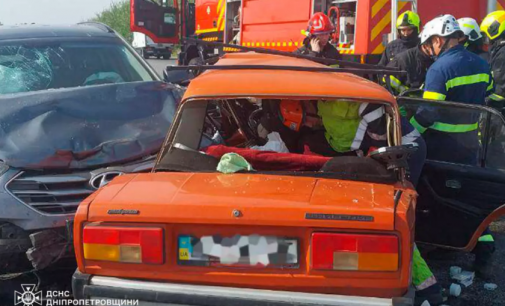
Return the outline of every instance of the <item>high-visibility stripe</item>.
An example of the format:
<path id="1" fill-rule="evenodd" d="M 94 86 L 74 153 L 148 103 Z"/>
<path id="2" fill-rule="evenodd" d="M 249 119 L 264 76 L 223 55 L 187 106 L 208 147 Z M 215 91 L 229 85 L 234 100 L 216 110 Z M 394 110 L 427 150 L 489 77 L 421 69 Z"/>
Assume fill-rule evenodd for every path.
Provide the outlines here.
<path id="1" fill-rule="evenodd" d="M 288 41 L 290 42 L 242 42 L 241 44 L 242 46 L 253 47 L 273 47 L 271 48 L 280 47 L 291 47 L 296 46 L 294 47 L 302 46 L 304 42 L 294 42 Z"/>
<path id="2" fill-rule="evenodd" d="M 195 33 L 198 34 L 202 34 L 206 33 L 217 32 L 218 30 L 218 28 L 213 28 L 209 29 L 201 30 L 196 30 Z"/>
<path id="3" fill-rule="evenodd" d="M 397 90 L 397 93 L 400 93 L 409 89 L 409 87 L 402 84 L 400 80 L 393 76 L 390 76 L 390 79 L 392 88 Z"/>
<path id="4" fill-rule="evenodd" d="M 487 89 L 487 91 L 492 91 L 494 88 L 494 81 L 495 80 L 491 79 L 491 82 Z"/>
<path id="5" fill-rule="evenodd" d="M 372 122 L 382 117 L 385 113 L 384 108 L 382 107 L 379 108 L 365 115 L 363 118 L 366 122 Z"/>
<path id="6" fill-rule="evenodd" d="M 413 116 L 410 120 L 410 122 L 414 127 L 417 130 L 422 134 L 423 133 L 427 130 L 427 128 L 423 126 L 419 123 L 417 121 Z"/>
<path id="7" fill-rule="evenodd" d="M 386 15 L 380 20 L 372 30 L 371 35 L 371 41 L 375 40 L 375 39 L 391 22 L 391 11 L 390 9 Z M 407 2 L 399 2 L 398 5 L 398 11 L 400 11 L 409 3 Z"/>
<path id="8" fill-rule="evenodd" d="M 426 91 L 425 91 L 423 95 L 424 100 L 425 99 L 438 100 L 444 100 L 446 99 L 446 95 L 434 92 Z"/>
<path id="9" fill-rule="evenodd" d="M 484 235 L 480 237 L 479 237 L 478 241 L 481 242 L 494 242 L 494 239 L 492 235 L 490 234 L 486 234 L 488 235 Z"/>
<path id="10" fill-rule="evenodd" d="M 225 0 L 220 0 L 217 7 L 216 12 L 218 13 L 220 12 L 222 7 L 223 7 L 223 4 L 227 1 Z"/>
<path id="11" fill-rule="evenodd" d="M 372 7 L 372 18 L 374 18 L 381 9 L 386 5 L 389 0 L 378 0 Z"/>
<path id="12" fill-rule="evenodd" d="M 421 136 L 420 132 L 416 129 L 413 130 L 413 131 L 408 134 L 403 136 L 402 139 L 402 144 L 405 144 L 414 142 Z"/>
<path id="13" fill-rule="evenodd" d="M 474 75 L 464 76 L 455 78 L 448 81 L 447 81 L 446 85 L 446 89 L 447 91 L 454 87 L 468 85 L 485 82 L 485 83 L 489 83 L 490 78 L 490 74 L 476 74 Z"/>
<path id="14" fill-rule="evenodd" d="M 501 101 L 505 99 L 504 97 L 497 94 L 492 94 L 488 97 L 492 100 L 495 101 Z"/>
<path id="15" fill-rule="evenodd" d="M 432 129 L 443 132 L 454 133 L 462 133 L 467 132 L 474 131 L 478 129 L 478 123 L 470 124 L 450 124 L 438 122 L 437 122 L 431 126 L 430 129 Z"/>
<path id="16" fill-rule="evenodd" d="M 219 16 L 217 26 L 219 30 L 224 30 L 224 16 L 225 10 L 223 5 L 221 9 L 218 9 L 218 12 Z"/>
<path id="17" fill-rule="evenodd" d="M 358 150 L 361 146 L 363 140 L 368 126 L 368 124 L 365 120 L 361 120 L 359 126 L 352 144 L 350 149 L 353 151 Z"/>
<path id="18" fill-rule="evenodd" d="M 372 51 L 372 54 L 382 54 L 384 52 L 385 48 L 385 47 L 382 43 L 381 41 L 376 48 Z"/>
<path id="19" fill-rule="evenodd" d="M 391 11 L 389 11 L 377 24 L 372 30 L 371 35 L 371 41 L 372 41 L 389 25 L 391 21 Z"/>
<path id="20" fill-rule="evenodd" d="M 463 27 L 469 28 L 475 30 L 475 27 L 473 25 L 469 24 L 463 24 Z"/>

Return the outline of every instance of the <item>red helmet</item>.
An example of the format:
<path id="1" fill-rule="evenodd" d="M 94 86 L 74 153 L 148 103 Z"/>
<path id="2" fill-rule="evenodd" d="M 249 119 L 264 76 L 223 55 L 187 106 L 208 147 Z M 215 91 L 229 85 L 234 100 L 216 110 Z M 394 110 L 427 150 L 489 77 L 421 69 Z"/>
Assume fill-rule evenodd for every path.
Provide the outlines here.
<path id="1" fill-rule="evenodd" d="M 329 17 L 323 13 L 319 12 L 320 13 L 315 13 L 310 19 L 308 23 L 308 25 L 307 32 L 313 35 L 330 34 L 334 32 L 335 28 Z"/>

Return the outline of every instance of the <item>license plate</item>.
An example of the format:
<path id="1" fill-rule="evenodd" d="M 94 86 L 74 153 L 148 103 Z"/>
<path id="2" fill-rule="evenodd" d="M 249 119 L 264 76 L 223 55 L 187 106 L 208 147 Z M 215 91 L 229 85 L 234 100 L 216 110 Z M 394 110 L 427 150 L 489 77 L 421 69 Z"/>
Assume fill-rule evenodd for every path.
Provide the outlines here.
<path id="1" fill-rule="evenodd" d="M 218 235 L 197 237 L 188 235 L 182 235 L 178 237 L 178 262 L 180 265 L 199 266 L 221 266 L 244 267 L 262 268 L 266 267 L 283 268 L 294 268 L 298 267 L 299 259 L 299 244 L 297 239 L 272 236 L 248 235 L 237 235 L 230 237 L 223 237 Z"/>

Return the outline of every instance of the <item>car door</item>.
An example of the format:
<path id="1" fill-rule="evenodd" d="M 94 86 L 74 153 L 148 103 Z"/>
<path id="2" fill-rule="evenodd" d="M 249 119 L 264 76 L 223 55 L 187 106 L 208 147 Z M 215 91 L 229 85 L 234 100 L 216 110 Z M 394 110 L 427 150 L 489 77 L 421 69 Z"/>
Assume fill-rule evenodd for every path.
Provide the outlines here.
<path id="1" fill-rule="evenodd" d="M 415 115 L 427 110 L 437 114 L 442 123 L 444 116 L 467 117 L 473 118 L 477 121 L 476 130 L 471 132 L 473 136 L 462 141 L 461 133 L 447 133 L 448 137 L 442 143 L 429 129 L 422 134 L 427 146 L 427 158 L 420 181 L 417 188 L 419 194 L 416 218 L 416 241 L 454 248 L 467 249 L 471 246 L 472 239 L 482 223 L 493 217 L 505 212 L 505 120 L 501 114 L 495 110 L 487 107 L 457 103 L 432 101 L 420 99 L 398 98 L 398 102 L 406 111 L 409 120 Z M 462 151 L 467 153 L 470 149 L 475 155 L 476 159 L 461 159 Z"/>

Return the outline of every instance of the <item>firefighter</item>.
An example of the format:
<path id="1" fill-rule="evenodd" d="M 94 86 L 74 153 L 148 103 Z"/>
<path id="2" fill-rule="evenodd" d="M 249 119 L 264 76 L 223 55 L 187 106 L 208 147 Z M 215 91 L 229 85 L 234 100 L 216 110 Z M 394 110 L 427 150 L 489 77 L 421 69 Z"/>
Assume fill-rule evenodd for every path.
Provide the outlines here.
<path id="1" fill-rule="evenodd" d="M 444 15 L 429 22 L 425 27 L 421 35 L 421 44 L 426 45 L 432 57 L 436 60 L 427 73 L 423 97 L 429 99 L 444 101 L 444 100 L 472 104 L 484 105 L 486 97 L 494 90 L 494 86 L 489 65 L 480 57 L 466 50 L 459 42 L 464 34 L 455 18 L 450 15 Z M 420 108 L 410 122 L 422 133 L 427 143 L 429 159 L 471 165 L 476 165 L 479 151 L 478 126 L 479 116 L 475 113 L 455 113 L 444 109 L 435 110 L 427 108 Z M 480 239 L 474 251 L 476 255 L 475 270 L 482 275 L 487 273 L 486 269 L 494 249 L 494 242 L 492 236 L 487 230 Z"/>
<path id="2" fill-rule="evenodd" d="M 400 53 L 416 46 L 419 44 L 420 19 L 419 15 L 411 11 L 406 11 L 398 17 L 397 22 L 397 26 L 399 38 L 391 42 L 387 45 L 385 50 L 378 65 L 386 66 L 393 58 Z"/>
<path id="3" fill-rule="evenodd" d="M 463 31 L 465 36 L 463 38 L 460 42 L 468 50 L 478 55 L 486 61 L 489 61 L 489 53 L 484 50 L 484 38 L 481 32 L 479 25 L 475 19 L 471 18 L 462 18 L 457 20 L 458 22 L 462 31 Z"/>
<path id="4" fill-rule="evenodd" d="M 323 13 L 315 13 L 309 20 L 307 29 L 305 32 L 307 36 L 304 40 L 304 45 L 294 52 L 298 54 L 331 59 L 340 60 L 341 57 L 338 51 L 330 42 L 331 35 L 335 30 L 335 28 L 328 16 Z"/>
<path id="5" fill-rule="evenodd" d="M 489 65 L 480 57 L 466 50 L 459 42 L 460 38 L 464 35 L 455 18 L 451 15 L 444 15 L 429 22 L 425 27 L 421 35 L 421 42 L 435 61 L 427 73 L 423 96 L 426 99 L 457 102 L 484 105 L 486 97 L 493 87 L 493 83 L 490 73 Z M 416 114 L 410 121 L 424 135 L 428 146 L 428 158 L 441 161 L 454 162 L 474 165 L 477 161 L 477 154 L 479 146 L 477 134 L 478 120 L 474 114 L 464 114 L 452 115 L 446 112 L 443 119 L 439 113 L 432 110 L 426 109 Z"/>
<path id="6" fill-rule="evenodd" d="M 491 48 L 490 49 L 489 62 L 495 83 L 496 86 L 495 91 L 490 97 L 490 105 L 500 109 L 502 109 L 505 103 L 505 72 L 502 68 L 503 64 L 505 61 L 505 11 L 497 11 L 486 16 L 481 25 L 481 31 L 484 32 L 490 41 Z"/>
<path id="7" fill-rule="evenodd" d="M 402 94 L 405 91 L 412 89 L 418 89 L 423 86 L 426 78 L 427 71 L 434 62 L 432 57 L 430 56 L 426 45 L 421 45 L 407 50 L 397 55 L 387 66 L 398 68 L 402 71 L 406 71 L 408 75 L 402 76 L 389 76 L 391 87 L 393 94 L 398 95 Z"/>

